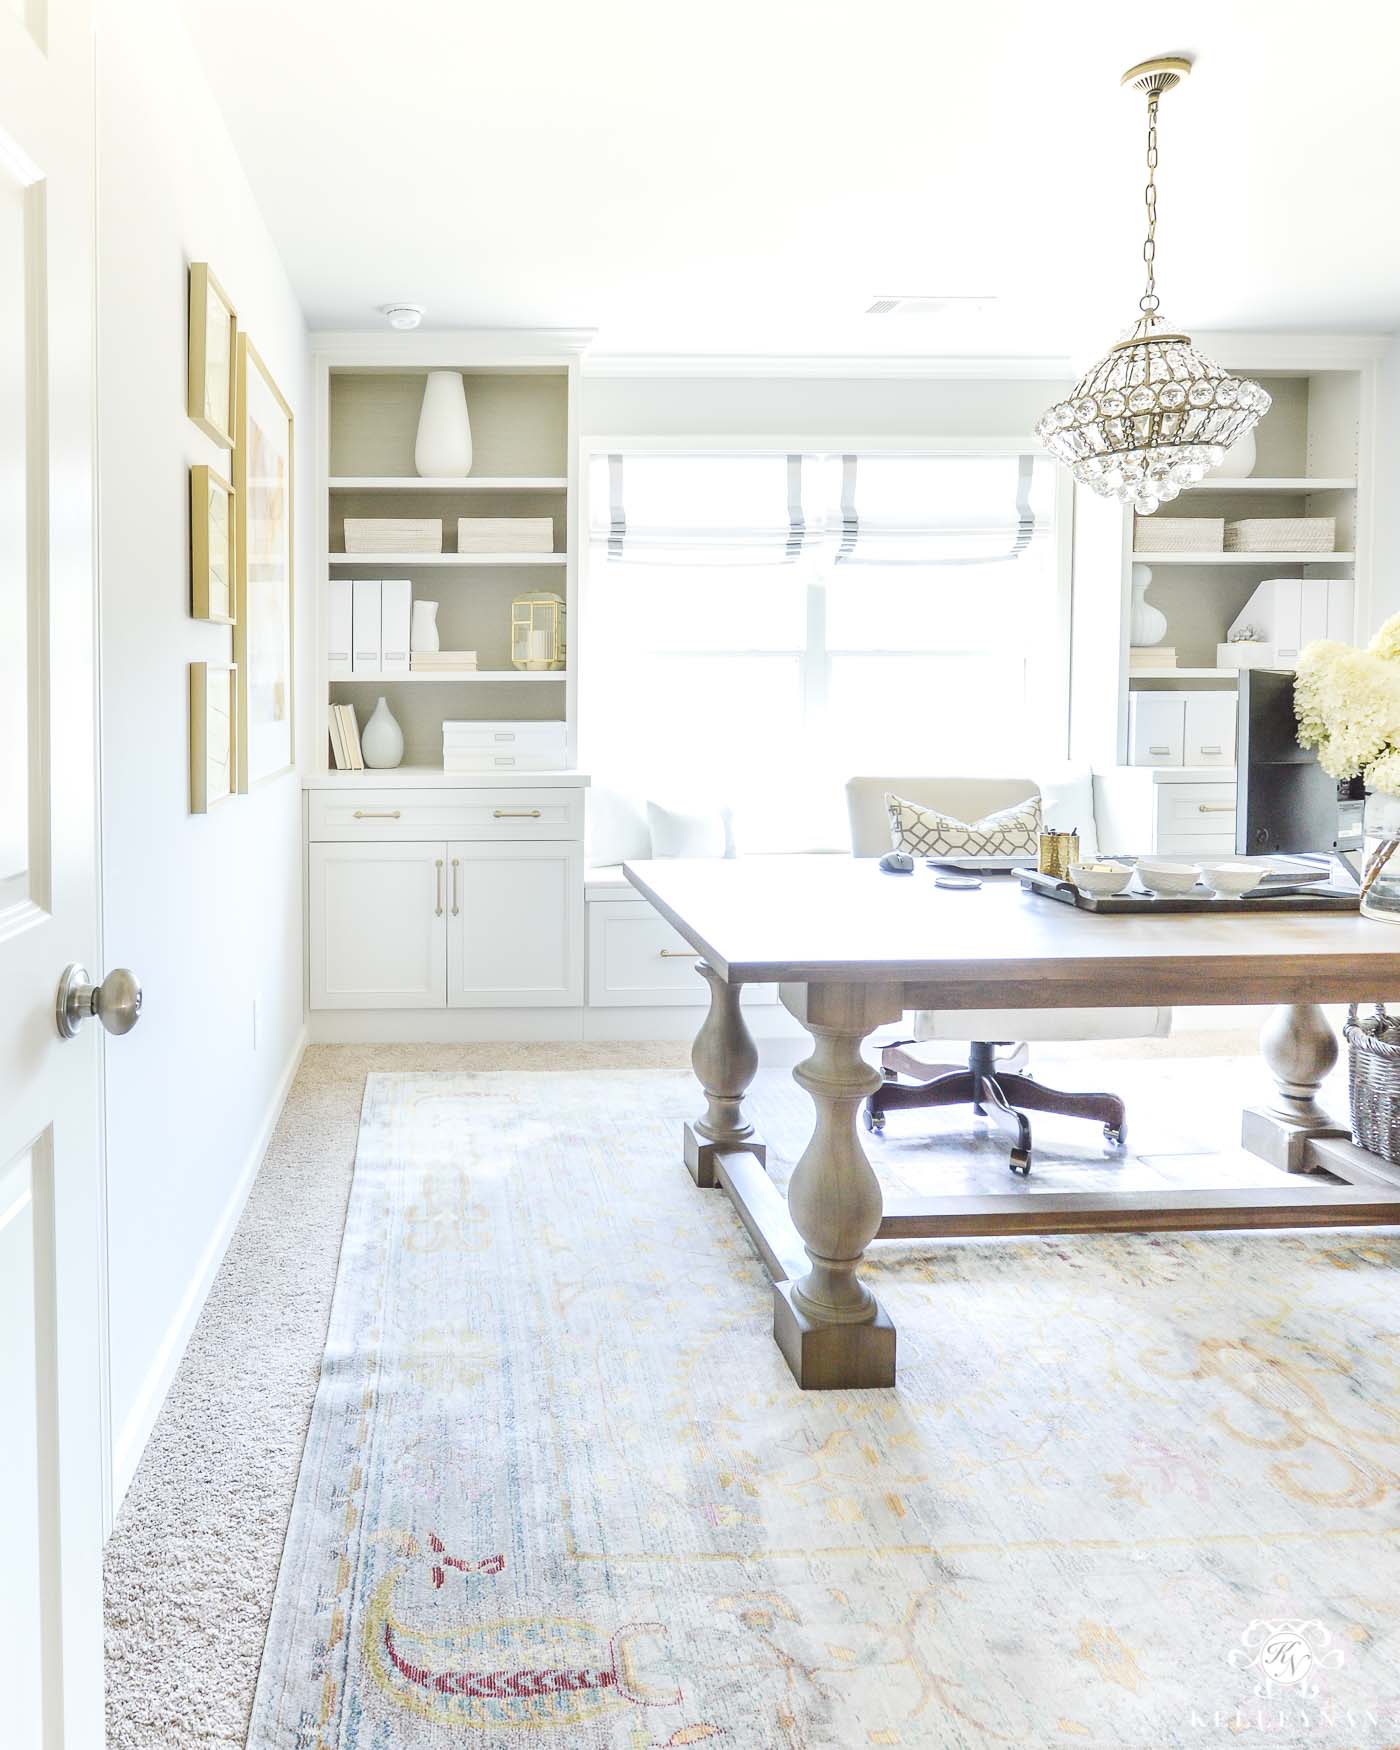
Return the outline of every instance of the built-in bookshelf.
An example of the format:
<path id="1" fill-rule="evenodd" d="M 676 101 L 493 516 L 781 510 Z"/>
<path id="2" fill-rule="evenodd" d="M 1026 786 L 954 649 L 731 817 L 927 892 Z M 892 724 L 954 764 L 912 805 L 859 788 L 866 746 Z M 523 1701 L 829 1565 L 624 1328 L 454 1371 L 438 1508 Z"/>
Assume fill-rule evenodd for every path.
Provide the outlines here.
<path id="1" fill-rule="evenodd" d="M 1372 629 L 1370 558 L 1373 403 L 1379 344 L 1365 338 L 1220 336 L 1204 347 L 1227 367 L 1263 383 L 1273 404 L 1255 430 L 1256 461 L 1247 478 L 1209 477 L 1152 514 L 1154 523 L 1177 517 L 1248 518 L 1332 517 L 1337 527 L 1333 552 L 1135 552 L 1133 512 L 1078 488 L 1075 495 L 1071 748 L 1073 755 L 1103 770 L 1127 760 L 1129 694 L 1185 688 L 1236 689 L 1239 672 L 1218 665 L 1217 650 L 1261 581 L 1275 577 L 1352 579 L 1354 612 L 1346 637 L 1365 637 Z M 1177 668 L 1135 667 L 1130 657 L 1133 566 L 1146 565 L 1153 575 L 1146 597 L 1168 620 L 1162 644 L 1176 649 Z"/>
<path id="2" fill-rule="evenodd" d="M 536 673 L 514 669 L 510 657 L 511 602 L 525 591 L 551 590 L 566 598 L 566 642 L 573 644 L 577 560 L 576 403 L 580 336 L 460 334 L 321 335 L 316 346 L 319 413 L 317 699 L 323 716 L 326 703 L 353 704 L 362 725 L 382 693 L 404 732 L 406 767 L 441 768 L 443 720 L 551 720 L 567 723 L 570 762 L 574 756 L 573 667 Z M 478 669 L 464 673 L 328 674 L 326 655 L 329 578 L 408 577 L 414 600 L 436 600 L 441 647 L 477 651 Z M 415 473 L 414 444 L 427 374 L 436 369 L 462 371 L 473 438 L 473 471 L 464 478 L 422 478 Z M 441 518 L 444 549 L 431 553 L 347 554 L 345 519 L 362 517 Z M 549 518 L 553 528 L 552 553 L 460 553 L 455 552 L 458 516 Z M 335 773 L 323 739 L 316 770 Z"/>

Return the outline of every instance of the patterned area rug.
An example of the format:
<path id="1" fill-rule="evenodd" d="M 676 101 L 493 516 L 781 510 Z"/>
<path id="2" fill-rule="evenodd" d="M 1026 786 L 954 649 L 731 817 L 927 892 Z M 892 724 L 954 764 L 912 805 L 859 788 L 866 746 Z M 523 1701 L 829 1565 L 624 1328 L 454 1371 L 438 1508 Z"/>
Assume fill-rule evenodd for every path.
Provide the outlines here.
<path id="1" fill-rule="evenodd" d="M 687 1077 L 643 1072 L 371 1075 L 331 1327 L 249 1735 L 250 1750 L 435 1750 L 466 1745 L 602 1750 L 852 1750 L 864 1746 L 1389 1746 L 1400 1742 L 1400 1294 L 1400 1242 L 1383 1235 L 1125 1237 L 878 1247 L 870 1277 L 899 1329 L 900 1383 L 894 1392 L 801 1394 L 770 1340 L 771 1290 L 725 1197 L 695 1189 L 679 1161 L 679 1125 L 697 1103 Z M 769 1079 L 756 1114 L 781 1170 L 806 1144 L 810 1108 L 786 1079 Z"/>

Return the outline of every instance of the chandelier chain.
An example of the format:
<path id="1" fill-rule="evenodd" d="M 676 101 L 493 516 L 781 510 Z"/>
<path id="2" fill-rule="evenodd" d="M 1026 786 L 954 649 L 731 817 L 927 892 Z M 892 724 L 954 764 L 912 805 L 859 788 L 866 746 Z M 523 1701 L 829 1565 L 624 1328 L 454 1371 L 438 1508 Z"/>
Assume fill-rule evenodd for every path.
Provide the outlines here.
<path id="1" fill-rule="evenodd" d="M 1155 91 L 1148 96 L 1148 122 L 1146 159 L 1147 178 L 1144 192 L 1147 224 L 1142 254 L 1146 269 L 1146 281 L 1144 294 L 1140 300 L 1140 308 L 1146 315 L 1152 315 L 1159 309 L 1159 301 L 1155 291 L 1155 243 L 1157 191 L 1155 178 L 1158 161 L 1157 127 L 1158 95 Z"/>

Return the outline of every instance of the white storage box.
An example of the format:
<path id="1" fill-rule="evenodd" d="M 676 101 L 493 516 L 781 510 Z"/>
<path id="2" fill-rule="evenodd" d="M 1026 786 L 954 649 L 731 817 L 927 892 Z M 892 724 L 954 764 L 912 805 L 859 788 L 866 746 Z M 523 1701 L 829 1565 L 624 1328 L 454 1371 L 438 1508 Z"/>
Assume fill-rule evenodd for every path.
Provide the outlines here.
<path id="1" fill-rule="evenodd" d="M 564 770 L 566 762 L 565 724 L 558 722 L 477 722 L 444 722 L 444 769 L 449 772 L 473 772 L 543 770 Z"/>
<path id="2" fill-rule="evenodd" d="M 1185 701 L 1181 692 L 1134 692 L 1129 698 L 1129 764 L 1136 766 L 1179 767 L 1184 764 L 1185 721 Z"/>
<path id="3" fill-rule="evenodd" d="M 1225 527 L 1224 518 L 1165 517 L 1155 514 L 1148 517 L 1136 517 L 1134 524 L 1134 552 L 1139 554 L 1193 552 L 1219 552 L 1223 550 Z"/>
<path id="4" fill-rule="evenodd" d="M 1225 527 L 1224 550 L 1228 552 L 1250 552 L 1263 553 L 1286 552 L 1331 553 L 1335 548 L 1335 517 L 1305 517 L 1301 518 L 1255 518 L 1228 522 Z"/>
<path id="5" fill-rule="evenodd" d="M 553 524 L 551 518 L 504 518 L 462 517 L 458 520 L 458 553 L 553 553 Z"/>
<path id="6" fill-rule="evenodd" d="M 1276 645 L 1269 641 L 1236 641 L 1216 645 L 1216 667 L 1224 669 L 1236 669 L 1273 668 L 1278 666 Z"/>
<path id="7" fill-rule="evenodd" d="M 360 519 L 346 517 L 344 525 L 346 553 L 370 555 L 408 553 L 440 553 L 442 549 L 442 520 L 429 518 L 395 519 Z"/>
<path id="8" fill-rule="evenodd" d="M 1199 691 L 1185 694 L 1185 725 L 1183 764 L 1188 767 L 1233 767 L 1235 763 L 1235 739 L 1238 708 L 1238 693 L 1232 688 L 1228 690 Z"/>

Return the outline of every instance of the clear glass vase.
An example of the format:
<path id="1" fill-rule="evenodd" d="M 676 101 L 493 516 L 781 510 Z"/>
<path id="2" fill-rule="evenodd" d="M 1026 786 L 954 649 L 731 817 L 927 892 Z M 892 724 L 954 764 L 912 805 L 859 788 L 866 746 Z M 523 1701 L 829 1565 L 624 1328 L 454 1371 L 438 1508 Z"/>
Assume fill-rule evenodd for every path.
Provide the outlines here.
<path id="1" fill-rule="evenodd" d="M 1364 915 L 1400 923 L 1400 797 L 1372 792 L 1366 797 L 1364 817 L 1364 841 L 1361 910 Z"/>

